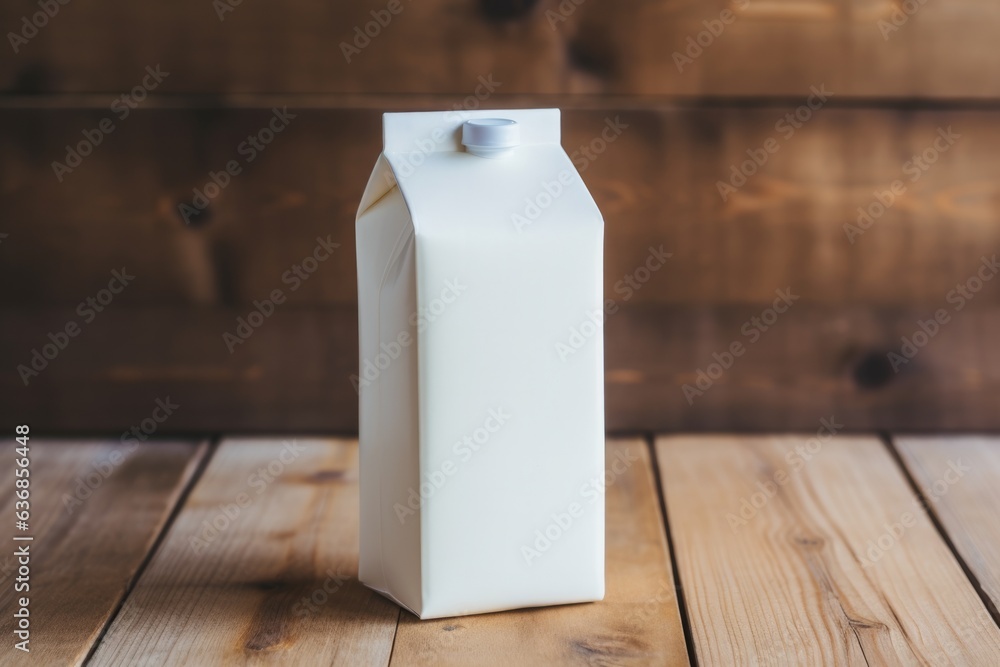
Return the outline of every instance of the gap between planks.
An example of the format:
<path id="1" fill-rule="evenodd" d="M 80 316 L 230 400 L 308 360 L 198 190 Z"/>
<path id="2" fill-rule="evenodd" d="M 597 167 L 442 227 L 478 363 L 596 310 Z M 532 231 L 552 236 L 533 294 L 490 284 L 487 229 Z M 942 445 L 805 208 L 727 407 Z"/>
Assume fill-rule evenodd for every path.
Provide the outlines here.
<path id="1" fill-rule="evenodd" d="M 368 664 L 416 665 L 533 663 L 574 664 L 584 661 L 611 661 L 617 664 L 684 663 L 688 660 L 648 442 L 636 439 L 607 441 L 608 468 L 616 456 L 633 461 L 608 487 L 608 595 L 603 603 L 560 606 L 421 622 L 363 586 L 356 580 L 357 536 L 357 447 L 356 442 L 309 440 L 305 451 L 233 524 L 214 539 L 201 557 L 190 554 L 189 542 L 223 502 L 230 502 L 248 473 L 275 456 L 277 449 L 262 439 L 224 440 L 93 657 L 92 664 L 142 663 L 171 664 L 215 662 L 222 660 L 324 660 L 341 663 L 363 658 Z M 325 567 L 345 567 L 343 587 L 313 616 L 292 615 L 295 601 L 317 589 Z"/>
<path id="2" fill-rule="evenodd" d="M 675 585 L 648 444 L 644 439 L 607 439 L 606 466 L 616 476 L 606 475 L 606 595 L 601 603 L 536 608 L 475 616 L 421 621 L 405 611 L 401 616 L 392 666 L 426 665 L 595 664 L 688 664 L 688 658 Z M 632 460 L 624 472 L 613 462 Z"/>
<path id="3" fill-rule="evenodd" d="M 221 435 L 217 434 L 201 441 L 192 459 L 194 467 L 182 481 L 181 488 L 167 518 L 162 525 L 151 546 L 128 583 L 123 594 L 101 629 L 98 635 L 90 647 L 83 661 L 83 665 L 89 665 L 93 656 L 130 595 L 167 534 L 186 503 L 187 497 L 200 480 L 203 473 L 208 466 L 221 439 Z"/>
<path id="4" fill-rule="evenodd" d="M 688 606 L 698 657 L 712 664 L 831 662 L 864 664 L 874 657 L 878 662 L 984 664 L 1000 655 L 1000 629 L 989 620 L 982 624 L 985 608 L 947 545 L 920 506 L 897 464 L 875 438 L 839 436 L 825 443 L 800 465 L 793 466 L 787 455 L 808 441 L 802 436 L 679 436 L 658 438 L 657 446 L 681 583 L 690 594 Z M 883 544 L 885 526 L 901 522 L 907 528 L 880 552 L 871 545 Z M 952 647 L 961 648 L 958 659 L 951 655 Z M 976 632 L 968 631 L 975 620 Z"/>
<path id="5" fill-rule="evenodd" d="M 996 624 L 1000 625 L 1000 528 L 995 520 L 1000 514 L 1000 493 L 996 490 L 1000 481 L 1000 439 L 977 436 L 884 436 L 885 441 L 932 520 L 965 572 Z"/>
<path id="6" fill-rule="evenodd" d="M 666 495 L 664 491 L 662 471 L 655 442 L 656 436 L 648 433 L 644 438 L 651 458 L 653 471 L 659 503 L 661 517 L 664 527 L 670 560 L 673 580 L 677 596 L 681 623 L 688 655 L 689 663 L 694 667 L 699 665 L 692 632 L 690 618 L 682 582 L 677 566 L 676 548 L 670 526 L 669 516 L 666 505 Z"/>
<path id="7" fill-rule="evenodd" d="M 651 471 L 652 487 L 654 491 L 661 529 L 666 543 L 669 577 L 677 594 L 677 600 L 681 602 L 678 609 L 682 634 L 681 648 L 688 653 L 687 657 L 693 664 L 697 664 L 697 644 L 693 639 L 695 632 L 692 628 L 689 616 L 692 612 L 688 604 L 684 604 L 683 579 L 678 576 L 675 541 L 679 538 L 670 528 L 670 513 L 678 511 L 673 505 L 668 506 L 668 489 L 665 489 L 662 477 L 665 463 L 659 459 L 656 446 L 652 446 L 651 436 L 644 439 L 642 446 L 649 458 L 649 465 L 656 469 Z M 433 646 L 433 640 L 429 645 L 423 644 L 429 636 L 436 634 L 428 627 L 434 625 L 434 621 L 418 622 L 407 614 L 396 608 L 391 642 L 386 660 L 391 664 L 427 664 L 412 652 L 414 648 L 426 649 L 430 646 L 431 656 L 441 648 Z M 480 625 L 483 630 L 490 628 L 490 632 L 500 631 L 510 637 L 518 634 L 517 624 L 506 623 L 502 619 L 521 614 L 533 615 L 537 612 L 545 612 L 554 610 L 534 610 L 523 612 L 508 612 L 504 614 L 452 619 L 450 624 L 456 629 L 463 630 Z M 198 480 L 209 466 L 207 458 L 201 462 L 196 478 L 189 480 L 182 499 L 176 504 L 168 525 L 164 526 L 156 543 L 141 567 L 146 568 L 154 556 L 170 527 L 181 514 L 186 500 L 194 488 L 198 486 Z M 926 500 L 910 474 L 895 448 L 890 445 L 888 451 L 893 457 L 892 462 L 907 482 L 910 489 L 919 500 Z M 934 521 L 934 528 L 953 556 L 966 570 L 962 573 L 975 584 L 975 578 L 954 546 L 945 529 L 939 521 Z M 473 650 L 473 654 L 465 653 L 466 658 L 476 656 L 476 648 L 467 642 L 460 640 L 458 649 Z M 603 652 L 620 650 L 620 647 L 603 645 L 599 647 Z M 129 595 L 125 594 L 115 616 L 124 606 Z M 104 635 L 115 619 L 111 618 L 105 628 Z M 402 652 L 399 652 L 401 635 L 403 637 Z M 609 438 L 608 445 L 610 452 L 613 440 Z M 524 649 L 523 642 L 514 647 Z M 129 592 L 135 587 L 130 584 Z M 446 618 L 442 623 L 449 623 Z M 94 643 L 95 650 L 99 643 Z M 484 658 L 480 653 L 477 657 Z"/>
<path id="8" fill-rule="evenodd" d="M 91 664 L 207 664 L 281 661 L 305 664 L 332 663 L 386 664 L 400 609 L 357 582 L 357 445 L 352 441 L 316 438 L 305 439 L 227 438 L 221 443 L 161 545 L 95 653 Z"/>
<path id="9" fill-rule="evenodd" d="M 137 579 L 138 573 L 207 449 L 203 440 L 165 440 L 133 446 L 113 440 L 79 439 L 69 440 L 33 437 L 30 442 L 31 524 L 32 547 L 30 588 L 31 612 L 31 651 L 34 660 L 47 664 L 81 665 Z M 0 503 L 13 506 L 13 467 L 0 471 L 0 487 L 12 490 Z M 0 608 L 12 602 L 13 586 L 0 588 Z M 13 645 L 8 645 L 9 654 L 0 654 L 0 665 L 15 661 Z M 8 616 L 0 620 L 0 629 L 14 631 Z M 13 455 L 13 444 L 0 447 L 0 452 Z M 8 580 L 9 555 L 0 578 Z"/>

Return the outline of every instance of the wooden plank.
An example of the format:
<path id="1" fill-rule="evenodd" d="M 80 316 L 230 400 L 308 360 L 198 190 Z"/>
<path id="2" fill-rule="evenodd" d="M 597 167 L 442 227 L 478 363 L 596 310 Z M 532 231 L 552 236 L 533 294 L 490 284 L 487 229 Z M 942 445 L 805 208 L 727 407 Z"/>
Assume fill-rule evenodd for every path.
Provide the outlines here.
<path id="1" fill-rule="evenodd" d="M 165 441 L 141 445 L 132 440 L 126 442 L 87 440 L 70 441 L 30 439 L 30 510 L 29 531 L 20 534 L 33 536 L 31 542 L 10 542 L 0 560 L 0 608 L 5 610 L 0 626 L 5 641 L 0 656 L 0 665 L 22 664 L 28 658 L 39 664 L 80 665 L 125 595 L 206 451 L 206 446 L 184 441 Z M 15 447 L 12 428 L 0 449 L 0 488 L 5 489 L 0 506 L 13 531 Z M 17 600 L 23 596 L 29 597 L 30 655 L 14 649 Z M 27 544 L 31 553 L 29 591 L 15 592 L 14 583 L 20 565 L 14 554 L 15 547 Z"/>
<path id="2" fill-rule="evenodd" d="M 534 609 L 447 619 L 421 621 L 406 611 L 401 615 L 391 665 L 493 665 L 530 664 L 563 665 L 588 664 L 688 664 L 688 660 L 668 552 L 648 448 L 641 440 L 609 440 L 607 452 L 606 522 L 606 598 L 603 602 Z"/>
<path id="3" fill-rule="evenodd" d="M 0 378 L 0 390 L 8 400 L 0 401 L 0 423 L 15 423 L 15 419 L 27 419 L 50 430 L 119 430 L 149 415 L 158 397 L 180 406 L 161 426 L 162 432 L 215 432 L 221 430 L 307 432 L 357 432 L 357 396 L 349 376 L 358 372 L 357 317 L 355 307 L 309 310 L 283 305 L 230 354 L 222 337 L 223 332 L 235 332 L 237 318 L 247 312 L 211 309 L 116 309 L 114 303 L 88 325 L 25 387 L 14 370 L 19 364 L 31 364 L 31 351 L 48 343 L 47 332 L 62 331 L 67 321 L 82 322 L 73 310 L 3 313 L 4 327 L 0 327 L 0 358 L 16 360 Z"/>
<path id="4" fill-rule="evenodd" d="M 298 664 L 384 664 L 388 662 L 399 608 L 357 582 L 357 447 L 355 442 L 325 439 L 291 440 L 229 438 L 221 444 L 164 541 L 95 653 L 92 665 L 142 664 L 171 665 L 249 663 Z"/>
<path id="5" fill-rule="evenodd" d="M 903 354 L 902 338 L 912 339 L 931 312 L 881 308 L 829 308 L 795 304 L 764 332 L 754 326 L 752 317 L 761 318 L 760 307 L 632 309 L 610 316 L 606 324 L 606 407 L 610 428 L 640 428 L 657 431 L 800 431 L 814 428 L 817 417 L 836 415 L 849 431 L 869 431 L 878 429 L 919 431 L 997 429 L 1000 423 L 992 402 L 1000 388 L 1000 362 L 991 348 L 1000 319 L 997 310 L 964 308 L 910 359 L 894 367 L 888 353 Z M 726 358 L 734 343 L 742 344 L 743 355 Z"/>
<path id="6" fill-rule="evenodd" d="M 875 438 L 828 437 L 826 441 L 805 436 L 761 437 L 732 436 L 664 437 L 656 441 L 672 537 L 698 659 L 702 664 L 992 664 L 1000 652 L 1000 633 L 955 558 L 926 515 L 886 448 Z"/>
<path id="7" fill-rule="evenodd" d="M 887 354 L 902 351 L 901 337 L 911 337 L 930 311 L 875 308 L 831 308 L 797 303 L 753 342 L 742 329 L 763 311 L 753 306 L 649 308 L 622 303 L 605 326 L 606 403 L 607 425 L 612 432 L 680 430 L 788 431 L 813 428 L 815 415 L 836 415 L 852 430 L 962 431 L 1000 429 L 1000 418 L 993 397 L 1000 394 L 1000 367 L 994 334 L 1000 327 L 1000 309 L 967 307 L 895 373 Z M 356 310 L 353 305 L 314 309 L 283 305 L 230 355 L 221 337 L 247 310 L 170 308 L 115 310 L 114 303 L 87 327 L 25 388 L 14 370 L 74 315 L 72 310 L 0 311 L 0 366 L 11 370 L 0 377 L 0 424 L 25 419 L 53 430 L 109 430 L 137 423 L 152 410 L 154 397 L 168 398 L 181 406 L 161 427 L 166 432 L 201 432 L 218 430 L 351 433 L 357 430 L 357 398 L 350 378 L 359 369 Z M 734 342 L 742 342 L 745 350 L 721 375 L 714 355 L 726 353 Z M 684 393 L 699 386 L 705 389 L 700 395 Z M 714 375 L 709 386 L 699 373 Z"/>
<path id="8" fill-rule="evenodd" d="M 631 0 L 564 4 L 506 0 L 428 0 L 423 3 L 375 1 L 340 3 L 300 0 L 280 6 L 186 0 L 159 6 L 137 6 L 118 0 L 100 9 L 86 4 L 68 5 L 0 63 L 0 88 L 21 92 L 74 91 L 126 92 L 141 81 L 143 66 L 160 64 L 171 74 L 161 86 L 166 92 L 370 92 L 470 94 L 479 76 L 492 73 L 507 93 L 610 93 L 619 94 L 798 95 L 810 86 L 827 82 L 843 94 L 855 96 L 996 98 L 1000 85 L 989 73 L 1000 67 L 1000 56 L 980 46 L 998 32 L 1000 13 L 995 5 L 968 0 L 910 5 L 890 0 L 802 0 L 679 2 L 672 0 Z M 38 10 L 34 4 L 8 3 L 0 13 L 0 22 L 12 32 L 23 32 L 22 19 Z M 692 60 L 678 63 L 676 54 L 689 54 Z"/>
<path id="9" fill-rule="evenodd" d="M 1000 528 L 996 520 L 1000 512 L 1000 441 L 996 437 L 958 436 L 937 437 L 895 436 L 892 441 L 927 503 L 928 509 L 937 517 L 958 553 L 991 603 L 994 615 L 1000 606 Z"/>
<path id="10" fill-rule="evenodd" d="M 825 108 L 789 137 L 775 128 L 804 98 L 793 103 L 727 107 L 673 106 L 639 109 L 610 105 L 565 111 L 563 140 L 607 220 L 605 289 L 609 297 L 636 303 L 704 304 L 771 303 L 776 289 L 792 288 L 805 302 L 941 307 L 949 292 L 975 275 L 983 255 L 993 256 L 1000 242 L 1000 183 L 989 175 L 1000 172 L 1000 112 Z M 298 116 L 249 164 L 236 148 L 252 133 L 265 126 L 280 98 L 254 98 L 263 108 L 171 108 L 148 106 L 134 111 L 60 184 L 53 175 L 52 161 L 65 159 L 66 148 L 110 113 L 105 109 L 0 107 L 0 161 L 0 205 L 5 211 L 0 282 L 20 285 L 0 295 L 0 305 L 77 305 L 108 285 L 111 271 L 125 266 L 136 276 L 113 305 L 249 305 L 280 288 L 290 304 L 355 303 L 354 212 L 381 144 L 380 114 L 387 108 L 448 107 L 448 100 L 391 98 L 363 108 L 288 108 Z M 196 228 L 185 225 L 178 209 L 234 158 L 243 168 L 210 203 Z M 718 185 L 770 139 L 780 147 L 738 190 L 721 198 Z M 875 193 L 885 192 L 896 179 L 907 189 L 862 235 L 849 238 L 844 225 L 858 225 L 858 207 L 878 209 Z M 961 136 L 914 182 L 905 165 L 932 145 L 947 126 Z M 316 249 L 318 237 L 340 245 L 304 282 L 285 274 Z M 628 290 L 624 280 L 645 263 L 651 246 L 673 255 L 639 290 Z M 580 149 L 599 138 L 609 119 L 629 126 L 590 161 Z M 992 282 L 976 296 L 976 303 L 1000 304 L 1000 290 Z"/>

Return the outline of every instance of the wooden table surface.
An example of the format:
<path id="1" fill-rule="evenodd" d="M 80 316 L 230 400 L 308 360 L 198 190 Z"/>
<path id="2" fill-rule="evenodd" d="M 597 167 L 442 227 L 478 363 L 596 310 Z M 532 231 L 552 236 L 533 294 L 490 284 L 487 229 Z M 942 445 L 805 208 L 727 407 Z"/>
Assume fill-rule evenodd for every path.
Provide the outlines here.
<path id="1" fill-rule="evenodd" d="M 422 622 L 357 582 L 357 442 L 349 439 L 298 439 L 225 437 L 215 441 L 164 441 L 132 447 L 114 440 L 32 440 L 31 656 L 13 650 L 15 561 L 11 549 L 0 555 L 0 664 L 182 665 L 255 664 L 437 665 L 806 664 L 1000 665 L 1000 438 L 824 436 L 668 436 L 608 440 L 607 456 L 632 463 L 620 474 L 609 474 L 607 492 L 607 597 L 601 602 Z M 7 517 L 14 512 L 14 467 L 3 466 L 0 502 Z M 14 445 L 8 443 L 1 454 L 12 461 Z"/>

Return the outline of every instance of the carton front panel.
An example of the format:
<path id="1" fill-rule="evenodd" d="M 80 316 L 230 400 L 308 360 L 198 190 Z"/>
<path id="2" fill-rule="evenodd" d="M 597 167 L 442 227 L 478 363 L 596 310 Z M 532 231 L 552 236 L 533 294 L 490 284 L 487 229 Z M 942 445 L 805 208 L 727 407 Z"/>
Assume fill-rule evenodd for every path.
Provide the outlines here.
<path id="1" fill-rule="evenodd" d="M 463 239 L 417 237 L 419 308 L 426 326 L 420 338 L 421 466 L 425 615 L 448 615 L 506 608 L 597 599 L 603 595 L 604 477 L 602 254 L 601 230 L 590 227 L 573 234 L 496 237 L 476 243 Z"/>

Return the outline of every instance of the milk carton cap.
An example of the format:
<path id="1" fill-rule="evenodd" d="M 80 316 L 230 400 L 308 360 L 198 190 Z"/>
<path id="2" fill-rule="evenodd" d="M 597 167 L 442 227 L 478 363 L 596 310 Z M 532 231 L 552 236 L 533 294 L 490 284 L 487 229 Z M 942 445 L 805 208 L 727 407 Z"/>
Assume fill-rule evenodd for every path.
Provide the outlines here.
<path id="1" fill-rule="evenodd" d="M 514 148 L 520 144 L 520 126 L 515 120 L 501 118 L 484 118 L 466 121 L 463 125 L 462 143 L 470 153 L 483 157 L 492 158 L 502 157 L 511 153 Z"/>

